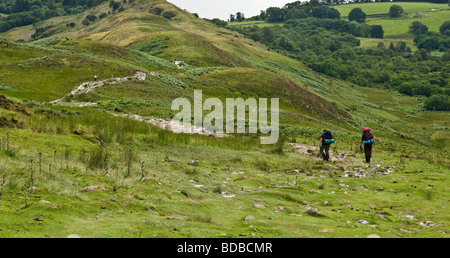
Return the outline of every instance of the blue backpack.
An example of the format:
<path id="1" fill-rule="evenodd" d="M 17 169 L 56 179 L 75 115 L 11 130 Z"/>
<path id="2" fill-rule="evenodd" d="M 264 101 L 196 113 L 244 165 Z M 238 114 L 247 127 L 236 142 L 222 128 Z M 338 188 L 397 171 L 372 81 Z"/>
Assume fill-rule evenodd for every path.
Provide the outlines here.
<path id="1" fill-rule="evenodd" d="M 331 131 L 327 130 L 326 134 L 326 138 L 324 139 L 333 139 Z"/>
<path id="2" fill-rule="evenodd" d="M 325 134 L 325 137 L 323 141 L 324 144 L 330 144 L 335 143 L 335 140 L 333 139 L 331 131 L 327 130 Z"/>

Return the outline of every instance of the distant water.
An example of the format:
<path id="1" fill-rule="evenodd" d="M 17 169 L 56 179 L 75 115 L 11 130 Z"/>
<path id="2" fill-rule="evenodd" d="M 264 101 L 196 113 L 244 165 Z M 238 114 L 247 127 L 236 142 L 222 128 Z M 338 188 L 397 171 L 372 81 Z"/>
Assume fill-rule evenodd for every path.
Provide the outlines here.
<path id="1" fill-rule="evenodd" d="M 182 9 L 186 9 L 188 11 L 192 13 L 196 13 L 202 18 L 219 18 L 223 20 L 228 20 L 230 15 L 239 12 L 243 13 L 247 18 L 252 16 L 259 15 L 261 10 L 265 10 L 270 7 L 283 7 L 287 3 L 295 2 L 297 0 L 166 0 L 169 2 L 176 5 Z"/>

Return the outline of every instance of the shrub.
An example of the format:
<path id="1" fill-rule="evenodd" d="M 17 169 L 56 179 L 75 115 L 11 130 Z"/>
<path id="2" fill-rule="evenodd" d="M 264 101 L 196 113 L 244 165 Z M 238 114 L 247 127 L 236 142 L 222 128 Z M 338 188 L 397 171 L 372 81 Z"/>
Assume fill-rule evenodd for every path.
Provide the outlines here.
<path id="1" fill-rule="evenodd" d="M 427 33 L 429 29 L 428 28 L 427 26 L 418 21 L 414 21 L 409 27 L 410 31 L 411 32 L 417 35 L 419 35 Z"/>
<path id="2" fill-rule="evenodd" d="M 176 17 L 177 14 L 175 12 L 171 11 L 167 11 L 163 13 L 163 17 L 167 19 L 171 19 L 175 17 Z"/>
<path id="3" fill-rule="evenodd" d="M 448 21 L 444 22 L 440 27 L 439 30 L 441 34 L 446 34 L 446 32 L 450 30 L 450 21 Z"/>
<path id="4" fill-rule="evenodd" d="M 388 12 L 390 18 L 398 17 L 404 12 L 402 7 L 398 5 L 393 5 L 390 7 L 389 14 Z"/>
<path id="5" fill-rule="evenodd" d="M 450 111 L 450 105 L 449 96 L 445 95 L 433 95 L 425 101 L 425 106 L 424 104 L 425 109 L 429 110 L 440 111 Z"/>
<path id="6" fill-rule="evenodd" d="M 87 15 L 86 18 L 87 19 L 92 22 L 95 22 L 93 21 L 97 20 L 97 16 L 93 15 Z"/>
<path id="7" fill-rule="evenodd" d="M 373 38 L 382 38 L 384 37 L 384 33 L 383 29 L 381 25 L 372 25 L 370 31 L 370 37 Z"/>
<path id="8" fill-rule="evenodd" d="M 361 8 L 353 8 L 350 12 L 348 16 L 349 21 L 355 21 L 359 23 L 361 23 L 365 21 L 366 19 L 366 15 L 362 10 Z"/>

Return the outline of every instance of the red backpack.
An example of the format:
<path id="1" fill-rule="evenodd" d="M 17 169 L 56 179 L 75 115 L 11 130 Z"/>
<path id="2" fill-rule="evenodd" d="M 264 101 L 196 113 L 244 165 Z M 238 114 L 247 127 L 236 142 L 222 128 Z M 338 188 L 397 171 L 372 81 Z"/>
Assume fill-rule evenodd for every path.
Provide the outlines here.
<path id="1" fill-rule="evenodd" d="M 364 128 L 363 131 L 363 136 L 365 141 L 368 141 L 373 139 L 373 136 L 369 128 Z"/>

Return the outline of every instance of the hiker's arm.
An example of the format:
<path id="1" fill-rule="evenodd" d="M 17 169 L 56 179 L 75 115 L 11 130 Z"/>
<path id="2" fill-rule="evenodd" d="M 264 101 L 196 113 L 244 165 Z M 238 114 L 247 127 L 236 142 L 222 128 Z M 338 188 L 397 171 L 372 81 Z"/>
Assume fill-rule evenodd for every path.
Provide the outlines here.
<path id="1" fill-rule="evenodd" d="M 323 138 L 320 138 L 319 143 L 319 147 L 321 147 L 323 140 Z"/>

